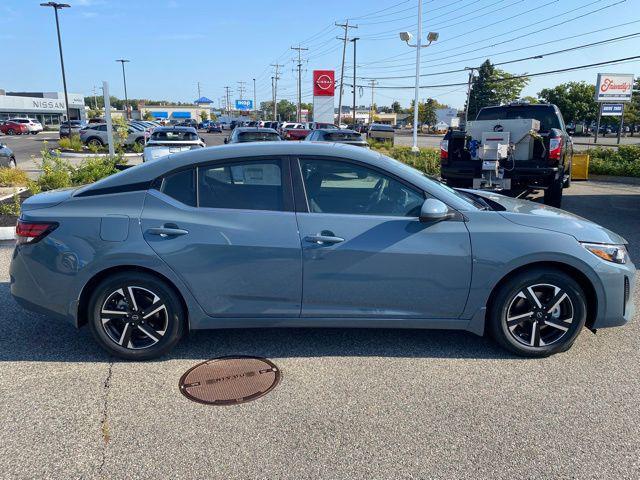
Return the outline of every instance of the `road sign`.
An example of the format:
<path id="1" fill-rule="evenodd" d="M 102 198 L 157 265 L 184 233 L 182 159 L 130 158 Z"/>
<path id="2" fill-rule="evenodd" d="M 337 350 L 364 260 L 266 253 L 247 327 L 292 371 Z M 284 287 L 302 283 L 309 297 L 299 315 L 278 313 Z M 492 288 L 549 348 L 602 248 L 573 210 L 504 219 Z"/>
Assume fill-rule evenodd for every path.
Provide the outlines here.
<path id="1" fill-rule="evenodd" d="M 623 112 L 624 104 L 601 104 L 601 116 L 622 116 Z"/>
<path id="2" fill-rule="evenodd" d="M 253 100 L 249 99 L 238 99 L 236 100 L 235 101 L 235 108 L 236 110 L 245 111 L 249 111 L 253 110 Z"/>
<path id="3" fill-rule="evenodd" d="M 634 79 L 633 74 L 609 74 L 599 73 L 597 77 L 595 99 L 598 102 L 627 102 L 631 101 L 632 92 Z"/>

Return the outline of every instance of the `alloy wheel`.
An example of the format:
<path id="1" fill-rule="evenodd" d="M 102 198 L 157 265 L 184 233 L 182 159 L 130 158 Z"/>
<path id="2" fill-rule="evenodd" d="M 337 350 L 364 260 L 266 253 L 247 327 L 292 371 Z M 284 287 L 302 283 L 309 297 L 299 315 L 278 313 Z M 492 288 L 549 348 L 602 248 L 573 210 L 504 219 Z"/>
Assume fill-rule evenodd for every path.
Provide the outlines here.
<path id="1" fill-rule="evenodd" d="M 550 284 L 535 284 L 523 288 L 517 292 L 510 302 L 505 319 L 507 329 L 516 341 L 529 347 L 543 347 L 556 343 L 566 336 L 571 328 L 575 310 L 569 294 L 560 287 Z"/>
<path id="2" fill-rule="evenodd" d="M 119 288 L 108 295 L 101 306 L 100 315 L 102 327 L 109 338 L 118 345 L 125 348 L 137 350 L 148 348 L 158 343 L 166 333 L 169 323 L 169 316 L 165 302 L 155 293 L 146 288 L 131 285 Z"/>

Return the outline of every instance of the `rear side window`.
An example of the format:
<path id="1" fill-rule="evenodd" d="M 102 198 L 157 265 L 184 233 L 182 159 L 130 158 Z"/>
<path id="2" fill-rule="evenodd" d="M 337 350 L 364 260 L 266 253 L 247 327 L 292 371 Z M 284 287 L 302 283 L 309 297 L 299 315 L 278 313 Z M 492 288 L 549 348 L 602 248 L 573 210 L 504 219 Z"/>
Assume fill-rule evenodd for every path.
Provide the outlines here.
<path id="1" fill-rule="evenodd" d="M 195 173 L 195 169 L 190 169 L 171 174 L 164 178 L 160 191 L 180 202 L 190 206 L 196 206 L 196 196 Z"/>
<path id="2" fill-rule="evenodd" d="M 263 160 L 254 162 L 250 161 L 204 167 L 200 167 L 198 173 L 199 207 L 256 210 L 266 210 L 279 211 L 283 210 L 283 195 L 281 162 L 277 160 Z"/>

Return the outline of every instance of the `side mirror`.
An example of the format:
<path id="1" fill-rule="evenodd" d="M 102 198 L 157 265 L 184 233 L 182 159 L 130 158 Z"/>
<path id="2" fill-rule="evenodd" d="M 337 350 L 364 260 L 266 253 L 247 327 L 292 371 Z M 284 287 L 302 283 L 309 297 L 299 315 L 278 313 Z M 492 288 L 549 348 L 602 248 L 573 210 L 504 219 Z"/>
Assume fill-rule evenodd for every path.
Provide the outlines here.
<path id="1" fill-rule="evenodd" d="M 227 137 L 224 138 L 224 143 L 227 144 L 229 143 L 229 138 Z"/>
<path id="2" fill-rule="evenodd" d="M 431 198 L 425 200 L 421 208 L 419 220 L 422 222 L 431 222 L 444 220 L 449 218 L 453 215 L 449 211 L 449 209 L 446 204 L 439 200 Z"/>

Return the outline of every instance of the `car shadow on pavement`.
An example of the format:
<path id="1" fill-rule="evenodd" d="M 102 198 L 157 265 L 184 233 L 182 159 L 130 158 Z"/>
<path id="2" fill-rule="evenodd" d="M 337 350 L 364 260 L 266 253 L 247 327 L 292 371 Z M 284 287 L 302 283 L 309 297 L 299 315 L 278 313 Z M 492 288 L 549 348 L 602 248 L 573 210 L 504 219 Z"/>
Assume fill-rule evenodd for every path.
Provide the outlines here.
<path id="1" fill-rule="evenodd" d="M 166 356 L 158 360 L 186 359 L 201 360 L 230 355 L 248 355 L 272 358 L 340 356 L 351 357 L 377 356 L 381 357 L 511 359 L 515 358 L 489 340 L 470 333 L 457 331 L 402 329 L 275 328 L 255 329 L 228 329 L 191 332 Z M 113 359 L 99 347 L 86 327 L 77 330 L 70 324 L 60 320 L 25 311 L 11 299 L 8 282 L 0 283 L 0 333 L 0 362 L 19 361 L 73 362 L 104 362 Z"/>

